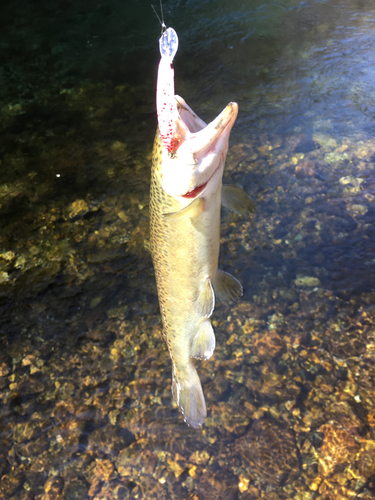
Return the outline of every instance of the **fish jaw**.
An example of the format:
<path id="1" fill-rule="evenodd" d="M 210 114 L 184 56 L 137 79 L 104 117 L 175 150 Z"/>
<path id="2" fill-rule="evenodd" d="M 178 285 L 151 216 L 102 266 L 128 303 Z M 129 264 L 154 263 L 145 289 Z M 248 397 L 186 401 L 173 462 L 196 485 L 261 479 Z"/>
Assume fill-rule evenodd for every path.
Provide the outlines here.
<path id="1" fill-rule="evenodd" d="M 177 112 L 178 116 L 177 128 L 181 127 L 182 129 L 181 133 L 185 133 L 183 131 L 192 133 L 197 132 L 201 130 L 207 126 L 207 123 L 202 120 L 190 107 L 182 97 L 175 95 L 176 107 Z"/>
<path id="2" fill-rule="evenodd" d="M 168 195 L 181 199 L 182 205 L 186 204 L 183 199 L 193 198 L 196 191 L 200 195 L 216 172 L 222 173 L 228 146 L 229 135 L 237 116 L 239 106 L 235 103 L 229 103 L 223 111 L 211 122 L 207 126 L 193 111 L 182 98 L 175 96 L 176 104 L 174 140 L 175 148 L 172 153 L 163 147 L 160 177 L 162 186 Z M 188 195 L 193 192 L 193 196 Z"/>

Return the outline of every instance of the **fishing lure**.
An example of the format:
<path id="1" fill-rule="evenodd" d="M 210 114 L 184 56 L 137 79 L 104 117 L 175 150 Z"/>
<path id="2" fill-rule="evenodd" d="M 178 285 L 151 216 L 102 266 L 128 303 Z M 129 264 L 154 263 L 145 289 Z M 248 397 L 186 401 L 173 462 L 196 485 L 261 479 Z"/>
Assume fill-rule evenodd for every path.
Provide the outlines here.
<path id="1" fill-rule="evenodd" d="M 174 116 L 176 109 L 174 98 L 174 77 L 173 60 L 178 48 L 178 37 L 176 31 L 170 27 L 165 30 L 159 40 L 159 45 L 161 57 L 158 70 L 156 98 L 157 115 L 158 119 L 159 131 L 163 146 L 167 149 L 169 153 L 173 153 L 175 148 L 174 139 Z"/>

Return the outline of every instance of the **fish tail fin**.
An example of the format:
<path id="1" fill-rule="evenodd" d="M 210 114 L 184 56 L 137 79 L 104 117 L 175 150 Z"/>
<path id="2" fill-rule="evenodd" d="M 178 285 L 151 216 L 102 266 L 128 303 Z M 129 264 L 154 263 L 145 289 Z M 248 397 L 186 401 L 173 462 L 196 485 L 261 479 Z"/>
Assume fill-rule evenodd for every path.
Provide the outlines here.
<path id="1" fill-rule="evenodd" d="M 195 428 L 199 427 L 203 424 L 207 414 L 205 402 L 200 380 L 197 371 L 191 363 L 184 374 L 173 375 L 172 388 L 172 392 L 174 399 L 179 406 L 184 418 L 185 422 L 189 425 Z"/>

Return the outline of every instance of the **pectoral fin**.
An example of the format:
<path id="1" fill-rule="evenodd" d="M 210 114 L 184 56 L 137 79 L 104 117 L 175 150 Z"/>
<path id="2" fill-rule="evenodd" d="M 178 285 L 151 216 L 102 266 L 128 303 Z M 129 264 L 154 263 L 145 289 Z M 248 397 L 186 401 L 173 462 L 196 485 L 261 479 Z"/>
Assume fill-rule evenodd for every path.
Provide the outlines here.
<path id="1" fill-rule="evenodd" d="M 191 350 L 191 355 L 192 357 L 201 359 L 202 358 L 206 360 L 210 358 L 214 351 L 216 342 L 214 332 L 210 321 L 205 321 L 201 326 L 195 336 L 193 342 Z"/>
<path id="2" fill-rule="evenodd" d="M 245 215 L 255 212 L 255 206 L 245 192 L 240 188 L 233 186 L 223 185 L 222 190 L 222 205 L 232 211 L 239 214 Z"/>
<path id="3" fill-rule="evenodd" d="M 223 302 L 230 303 L 238 299 L 243 293 L 243 289 L 241 284 L 238 280 L 228 273 L 220 270 L 217 270 L 215 277 L 213 281 L 213 286 L 215 293 L 216 297 Z"/>
<path id="4" fill-rule="evenodd" d="M 181 218 L 187 217 L 192 218 L 198 215 L 203 212 L 204 208 L 204 198 L 196 198 L 192 203 L 180 210 L 176 212 L 169 213 L 163 214 L 163 217 L 169 220 L 177 220 Z"/>
<path id="5" fill-rule="evenodd" d="M 215 305 L 215 297 L 213 288 L 211 282 L 209 278 L 207 278 L 198 298 L 195 304 L 195 308 L 198 314 L 203 317 L 207 318 L 211 316 Z"/>

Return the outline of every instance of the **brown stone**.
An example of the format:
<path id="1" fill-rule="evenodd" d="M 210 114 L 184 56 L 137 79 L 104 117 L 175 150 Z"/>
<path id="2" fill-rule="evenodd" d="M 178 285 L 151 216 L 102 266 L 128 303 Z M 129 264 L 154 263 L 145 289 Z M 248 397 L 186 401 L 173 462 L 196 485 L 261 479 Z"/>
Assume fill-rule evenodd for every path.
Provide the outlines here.
<path id="1" fill-rule="evenodd" d="M 360 446 L 350 434 L 336 425 L 332 424 L 324 424 L 319 428 L 319 432 L 324 432 L 324 438 L 320 453 L 318 471 L 324 477 L 328 477 L 335 471 L 338 466 L 355 460 L 356 453 L 360 450 Z"/>
<path id="2" fill-rule="evenodd" d="M 285 348 L 285 344 L 282 338 L 278 334 L 275 330 L 271 330 L 263 333 L 257 333 L 253 338 L 252 344 L 254 348 L 256 355 L 261 359 L 271 359 L 279 355 Z"/>
<path id="3" fill-rule="evenodd" d="M 255 421 L 250 429 L 242 438 L 238 439 L 236 446 L 243 460 L 245 465 L 249 467 L 250 471 L 256 473 L 265 481 L 270 484 L 277 485 L 281 485 L 286 481 L 291 481 L 299 475 L 300 471 L 300 464 L 298 451 L 293 431 L 283 423 L 273 420 L 260 419 Z"/>

